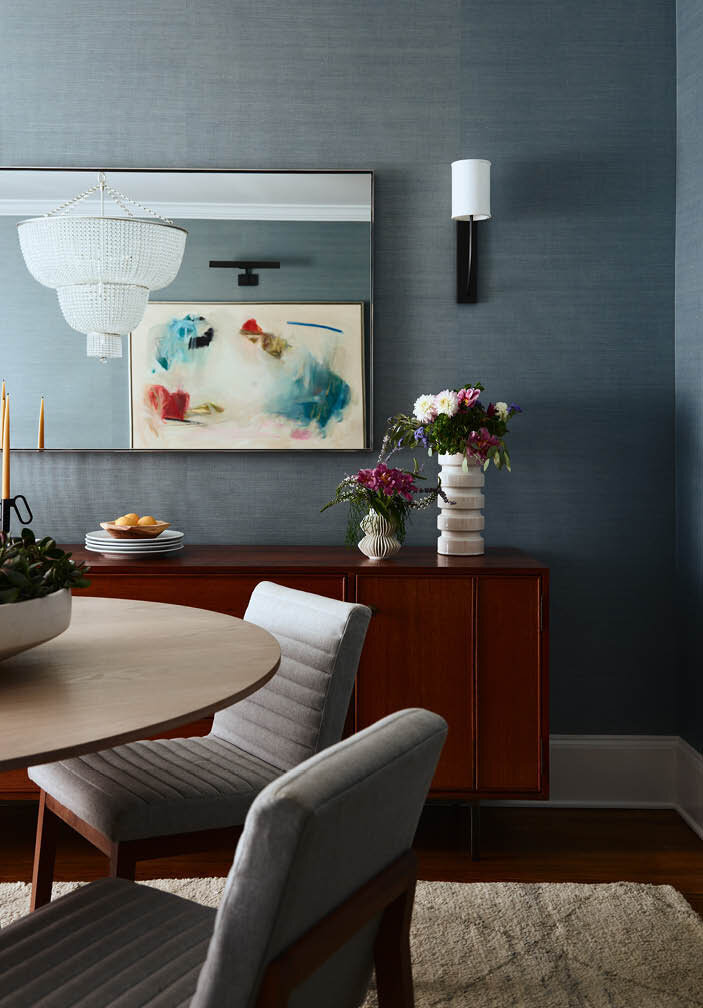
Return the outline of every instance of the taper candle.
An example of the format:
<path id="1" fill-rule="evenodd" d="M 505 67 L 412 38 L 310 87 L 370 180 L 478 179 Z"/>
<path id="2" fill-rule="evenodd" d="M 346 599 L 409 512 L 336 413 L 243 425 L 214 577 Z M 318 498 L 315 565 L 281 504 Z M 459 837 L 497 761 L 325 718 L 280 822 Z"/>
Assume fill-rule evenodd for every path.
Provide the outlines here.
<path id="1" fill-rule="evenodd" d="M 2 499 L 6 500 L 10 498 L 10 416 L 9 395 L 6 396 L 5 405 L 3 427 L 3 448 L 2 471 Z"/>
<path id="2" fill-rule="evenodd" d="M 37 446 L 38 450 L 44 450 L 44 398 L 42 395 L 40 405 L 38 435 L 38 442 Z"/>

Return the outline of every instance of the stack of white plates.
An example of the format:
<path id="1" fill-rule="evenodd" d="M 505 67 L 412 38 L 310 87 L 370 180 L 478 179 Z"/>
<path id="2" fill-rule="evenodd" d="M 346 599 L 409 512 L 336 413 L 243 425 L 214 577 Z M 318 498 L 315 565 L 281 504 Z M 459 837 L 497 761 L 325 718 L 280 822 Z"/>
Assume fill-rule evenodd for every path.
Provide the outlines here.
<path id="1" fill-rule="evenodd" d="M 183 533 L 173 529 L 166 529 L 156 538 L 138 538 L 133 539 L 112 537 L 107 531 L 101 530 L 87 533 L 85 537 L 85 545 L 87 550 L 110 556 L 124 558 L 141 558 L 179 551 L 183 548 Z"/>

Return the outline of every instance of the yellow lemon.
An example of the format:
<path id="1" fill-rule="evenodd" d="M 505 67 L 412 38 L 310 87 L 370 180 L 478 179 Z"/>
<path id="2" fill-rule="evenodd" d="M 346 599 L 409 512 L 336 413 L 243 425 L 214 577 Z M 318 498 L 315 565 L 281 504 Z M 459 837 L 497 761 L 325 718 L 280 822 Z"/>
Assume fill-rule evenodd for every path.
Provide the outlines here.
<path id="1" fill-rule="evenodd" d="M 157 524 L 156 520 L 152 515 L 148 515 L 141 517 L 138 521 L 138 525 L 143 526 L 151 526 Z"/>
<path id="2" fill-rule="evenodd" d="M 118 518 L 115 522 L 116 525 L 129 527 L 137 525 L 139 521 L 139 516 L 133 513 L 130 513 L 125 515 Z"/>

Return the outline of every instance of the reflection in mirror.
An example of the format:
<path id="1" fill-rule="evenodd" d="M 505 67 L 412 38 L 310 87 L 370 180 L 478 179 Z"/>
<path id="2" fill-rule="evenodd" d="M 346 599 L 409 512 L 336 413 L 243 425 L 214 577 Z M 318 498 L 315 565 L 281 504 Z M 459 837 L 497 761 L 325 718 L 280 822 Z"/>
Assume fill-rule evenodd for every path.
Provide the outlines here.
<path id="1" fill-rule="evenodd" d="M 172 282 L 158 290 L 151 289 L 144 317 L 121 342 L 122 356 L 102 361 L 86 355 L 86 337 L 67 323 L 53 287 L 37 282 L 26 266 L 18 239 L 18 223 L 42 216 L 93 186 L 96 190 L 67 211 L 71 216 L 96 217 L 102 213 L 97 171 L 3 169 L 0 173 L 0 251 L 4 267 L 0 281 L 4 314 L 1 373 L 12 396 L 12 448 L 36 448 L 41 396 L 45 396 L 45 445 L 47 449 L 256 450 L 354 450 L 367 446 L 371 364 L 371 273 L 372 173 L 368 172 L 130 172 L 105 170 L 106 184 L 187 232 L 182 262 Z M 125 217 L 118 204 L 105 202 L 105 215 Z M 141 208 L 127 205 L 137 217 L 148 219 Z M 105 276 L 92 277 L 96 290 Z"/>

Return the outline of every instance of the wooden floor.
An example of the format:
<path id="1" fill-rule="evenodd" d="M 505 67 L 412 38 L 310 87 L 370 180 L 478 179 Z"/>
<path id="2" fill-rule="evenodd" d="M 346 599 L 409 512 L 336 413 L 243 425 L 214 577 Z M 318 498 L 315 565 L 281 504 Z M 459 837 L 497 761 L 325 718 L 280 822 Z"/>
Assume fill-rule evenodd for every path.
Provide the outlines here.
<path id="1" fill-rule="evenodd" d="M 472 861 L 465 849 L 467 823 L 463 814 L 456 807 L 434 806 L 425 811 L 416 840 L 421 878 L 431 880 L 553 882 L 569 881 L 586 882 L 633 881 L 672 885 L 682 892 L 695 908 L 703 915 L 703 843 L 674 811 L 643 811 L 486 807 L 482 808 L 481 860 Z M 30 802 L 0 803 L 0 881 L 30 881 L 37 805 Z M 205 855 L 191 855 L 139 864 L 137 878 L 215 876 L 226 875 L 232 861 L 232 851 L 224 846 Z M 106 859 L 66 826 L 60 837 L 55 876 L 57 880 L 89 880 L 105 875 Z"/>

